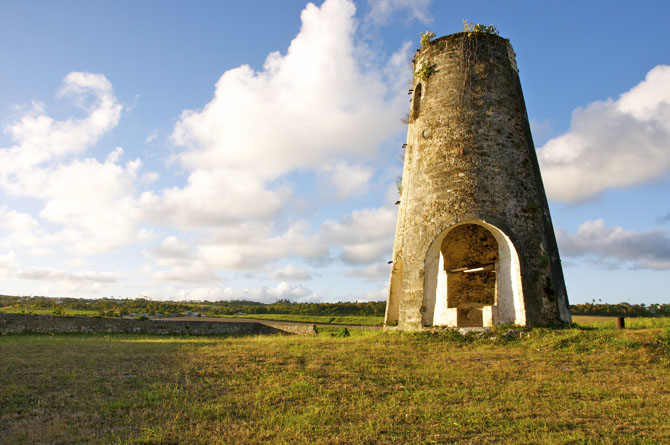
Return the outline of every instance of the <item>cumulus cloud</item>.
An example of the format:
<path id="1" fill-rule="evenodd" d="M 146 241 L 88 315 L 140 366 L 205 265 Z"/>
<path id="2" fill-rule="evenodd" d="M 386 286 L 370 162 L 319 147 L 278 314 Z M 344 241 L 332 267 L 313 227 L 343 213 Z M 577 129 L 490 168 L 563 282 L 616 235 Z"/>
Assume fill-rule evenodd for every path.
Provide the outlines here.
<path id="1" fill-rule="evenodd" d="M 151 276 L 151 279 L 158 282 L 173 282 L 196 283 L 204 284 L 205 283 L 218 281 L 218 279 L 210 267 L 197 261 L 184 264 L 178 264 L 174 265 L 168 270 L 155 271 Z"/>
<path id="2" fill-rule="evenodd" d="M 90 295 L 102 290 L 108 289 L 120 281 L 121 274 L 114 272 L 99 272 L 87 270 L 72 272 L 62 269 L 50 267 L 22 267 L 16 259 L 16 255 L 13 251 L 6 254 L 0 254 L 0 277 L 11 277 L 22 280 L 40 283 L 40 290 L 35 292 L 53 296 L 59 295 L 85 294 Z"/>
<path id="3" fill-rule="evenodd" d="M 315 298 L 312 290 L 286 282 L 310 279 L 311 272 L 291 265 L 274 270 L 269 276 L 282 282 L 278 286 L 239 290 L 219 286 L 218 270 L 268 271 L 272 262 L 283 264 L 296 258 L 307 264 L 325 264 L 337 257 L 350 266 L 379 263 L 391 251 L 396 209 L 360 209 L 341 220 L 328 220 L 315 227 L 290 215 L 286 206 L 293 196 L 291 173 L 309 171 L 321 176 L 333 190 L 335 198 L 344 199 L 365 191 L 375 172 L 371 161 L 384 141 L 403 129 L 400 119 L 408 107 L 402 86 L 410 75 L 408 42 L 386 61 L 380 61 L 356 36 L 355 6 L 351 0 L 327 0 L 319 7 L 309 4 L 302 13 L 302 27 L 285 52 L 268 55 L 260 71 L 245 65 L 225 72 L 217 82 L 212 99 L 201 109 L 183 111 L 171 135 L 171 140 L 181 151 L 175 157 L 188 176 L 185 185 L 156 187 L 157 173 L 143 171 L 141 159 L 125 159 L 122 147 L 111 150 L 104 161 L 85 154 L 119 123 L 123 107 L 115 95 L 111 83 L 102 73 L 68 73 L 57 96 L 71 101 L 76 107 L 75 117 L 58 120 L 48 114 L 43 104 L 35 103 L 5 129 L 12 139 L 12 146 L 0 149 L 0 191 L 13 198 L 28 198 L 39 207 L 38 212 L 24 213 L 8 207 L 0 207 L 0 249 L 43 254 L 68 252 L 79 256 L 102 254 L 133 243 L 150 241 L 153 234 L 141 226 L 148 223 L 167 227 L 172 234 L 147 251 L 156 262 L 142 269 L 157 286 L 203 296 L 273 298 Z M 56 269 L 11 267 L 8 256 L 1 267 L 19 278 L 54 284 L 50 289 L 83 291 L 87 282 L 92 292 L 119 281 L 105 280 L 106 275 L 78 275 Z M 388 2 L 385 11 L 415 10 L 409 3 Z M 189 230 L 188 238 L 176 229 Z"/>
<path id="4" fill-rule="evenodd" d="M 381 208 L 357 210 L 348 215 L 339 222 L 331 220 L 324 222 L 321 229 L 323 238 L 332 244 L 336 245 L 340 252 L 340 259 L 347 264 L 358 264 L 378 262 L 386 256 L 390 256 L 392 251 L 397 211 L 388 207 Z"/>
<path id="5" fill-rule="evenodd" d="M 192 259 L 192 255 L 186 243 L 173 235 L 165 237 L 161 243 L 153 248 L 152 252 L 160 258 L 175 259 L 179 261 Z"/>
<path id="6" fill-rule="evenodd" d="M 138 240 L 147 235 L 135 229 L 141 215 L 133 199 L 134 185 L 141 162 L 137 159 L 120 164 L 123 150 L 119 147 L 111 151 L 103 163 L 93 158 L 66 160 L 71 156 L 80 154 L 118 124 L 122 107 L 114 95 L 111 82 L 102 74 L 74 72 L 66 76 L 58 96 L 69 99 L 86 113 L 85 117 L 56 120 L 45 114 L 43 106 L 37 106 L 5 128 L 16 144 L 0 150 L 0 187 L 10 196 L 37 198 L 44 204 L 38 216 L 45 222 L 54 223 L 61 228 L 46 232 L 42 223 L 32 216 L 9 212 L 12 226 L 4 225 L 11 241 L 20 246 L 33 246 L 43 250 L 45 244 L 57 244 L 76 254 L 94 254 L 108 251 Z"/>
<path id="7" fill-rule="evenodd" d="M 279 269 L 275 270 L 269 274 L 269 278 L 275 280 L 289 281 L 293 280 L 300 281 L 310 280 L 312 277 L 311 273 L 307 271 L 292 264 L 289 264 Z"/>
<path id="8" fill-rule="evenodd" d="M 291 225 L 284 233 L 272 234 L 272 224 L 245 222 L 233 227 L 226 227 L 212 232 L 211 236 L 201 244 L 198 250 L 199 258 L 218 269 L 257 269 L 270 262 L 283 258 L 295 256 L 314 259 L 321 258 L 328 256 L 328 245 L 324 244 L 318 236 L 308 234 L 308 225 L 303 221 L 298 221 Z"/>
<path id="9" fill-rule="evenodd" d="M 339 221 L 333 220 L 324 221 L 316 233 L 311 233 L 310 228 L 305 221 L 298 221 L 293 224 L 283 233 L 272 235 L 272 224 L 247 222 L 231 227 L 224 227 L 213 232 L 209 239 L 201 243 L 198 249 L 198 258 L 218 269 L 258 269 L 268 263 L 284 258 L 296 257 L 322 264 L 336 256 L 346 264 L 357 265 L 378 262 L 390 255 L 392 249 L 396 215 L 396 209 L 388 207 L 356 210 Z"/>
<path id="10" fill-rule="evenodd" d="M 118 148 L 102 163 L 94 159 L 76 160 L 66 165 L 60 165 L 46 172 L 43 181 L 43 189 L 37 196 L 45 200 L 45 204 L 39 215 L 47 221 L 60 224 L 63 228 L 57 235 L 68 250 L 82 254 L 92 254 L 110 251 L 129 243 L 146 239 L 148 233 L 136 231 L 136 227 L 141 217 L 141 213 L 133 196 L 134 182 L 141 164 L 139 160 L 129 161 L 123 166 L 117 162 L 123 151 Z"/>
<path id="11" fill-rule="evenodd" d="M 309 3 L 301 14 L 302 24 L 301 30 L 291 43 L 286 54 L 272 53 L 267 57 L 262 71 L 256 72 L 247 65 L 227 71 L 217 82 L 214 98 L 201 110 L 186 110 L 174 129 L 173 138 L 176 144 L 189 148 L 181 156 L 181 160 L 189 169 L 231 168 L 254 171 L 264 178 L 273 178 L 295 169 L 318 167 L 323 160 L 341 154 L 374 154 L 380 142 L 402 127 L 399 119 L 407 106 L 405 98 L 397 92 L 389 91 L 387 82 L 377 68 L 362 72 L 365 63 L 358 56 L 360 49 L 354 41 L 355 22 L 353 18 L 355 8 L 352 2 L 345 0 L 326 0 L 320 8 Z"/>
<path id="12" fill-rule="evenodd" d="M 290 284 L 285 282 L 281 282 L 275 286 L 263 286 L 255 288 L 247 288 L 239 289 L 217 285 L 217 286 L 176 289 L 172 290 L 171 294 L 175 300 L 204 300 L 208 301 L 227 300 L 244 300 L 255 301 L 265 303 L 271 303 L 281 299 L 285 299 L 293 301 L 302 301 L 314 294 L 312 290 L 301 285 Z M 152 292 L 145 292 L 146 295 Z"/>
<path id="13" fill-rule="evenodd" d="M 44 230 L 36 219 L 27 213 L 19 212 L 11 209 L 7 206 L 0 206 L 0 228 L 3 233 L 0 239 L 0 248 L 8 249 L 13 248 L 34 248 L 38 246 L 43 249 L 48 245 L 52 244 L 57 241 Z"/>
<path id="14" fill-rule="evenodd" d="M 369 0 L 370 10 L 368 14 L 367 19 L 378 25 L 387 24 L 394 12 L 403 11 L 408 15 L 408 19 L 415 19 L 425 23 L 429 23 L 433 21 L 428 13 L 428 9 L 432 0 Z"/>
<path id="15" fill-rule="evenodd" d="M 14 252 L 7 252 L 9 253 L 0 254 L 0 277 L 10 276 L 12 274 L 19 268 Z"/>
<path id="16" fill-rule="evenodd" d="M 194 254 L 187 243 L 172 234 L 164 238 L 161 243 L 151 249 L 151 253 L 156 256 L 156 264 L 166 269 L 154 271 L 149 269 L 145 272 L 149 273 L 152 281 L 158 283 L 194 283 L 205 284 L 219 281 L 213 268 L 204 262 Z"/>
<path id="17" fill-rule="evenodd" d="M 369 264 L 382 261 L 391 253 L 395 227 L 396 207 L 377 208 L 357 210 L 339 220 L 325 220 L 315 232 L 306 221 L 296 221 L 283 232 L 274 233 L 275 224 L 269 222 L 247 221 L 227 225 L 209 230 L 192 251 L 181 241 L 173 236 L 166 237 L 161 244 L 153 248 L 153 253 L 158 256 L 158 264 L 162 266 L 184 267 L 197 261 L 213 270 L 260 270 L 266 265 L 286 258 L 299 258 L 315 265 L 325 265 L 337 257 L 347 265 Z M 270 273 L 270 278 L 285 280 L 310 279 L 311 273 L 290 265 Z M 166 274 L 160 274 L 156 278 L 166 279 Z"/>
<path id="18" fill-rule="evenodd" d="M 144 192 L 140 198 L 140 203 L 148 219 L 157 223 L 168 224 L 183 228 L 193 228 L 214 226 L 250 218 L 268 219 L 275 215 L 290 194 L 289 190 L 283 189 L 273 191 L 266 189 L 263 181 L 251 172 L 220 168 L 215 170 L 197 170 L 190 174 L 187 185 L 183 188 L 175 187 L 166 189 L 159 193 L 151 191 Z"/>
<path id="19" fill-rule="evenodd" d="M 72 118 L 62 121 L 56 120 L 45 114 L 44 105 L 40 103 L 33 103 L 33 107 L 16 121 L 6 126 L 5 130 L 17 144 L 9 148 L 0 149 L 0 179 L 6 188 L 13 191 L 12 183 L 24 188 L 28 179 L 21 176 L 28 168 L 70 154 L 80 153 L 93 144 L 103 135 L 116 126 L 119 120 L 122 108 L 115 97 L 109 80 L 102 74 L 71 72 L 65 78 L 58 96 L 70 98 L 75 104 L 88 113 L 86 117 L 79 119 Z"/>
<path id="20" fill-rule="evenodd" d="M 348 0 L 327 0 L 319 7 L 309 3 L 301 14 L 302 27 L 284 55 L 274 51 L 268 55 L 262 69 L 257 71 L 246 65 L 225 72 L 217 82 L 213 99 L 200 110 L 184 110 L 174 128 L 172 139 L 176 145 L 184 148 L 177 158 L 190 174 L 188 184 L 182 188 L 175 187 L 159 193 L 146 192 L 142 197 L 142 203 L 153 221 L 168 220 L 180 227 L 190 228 L 234 223 L 247 219 L 270 220 L 278 214 L 292 195 L 286 187 L 277 187 L 276 180 L 296 171 L 313 170 L 323 174 L 340 199 L 364 190 L 374 171 L 356 163 L 345 163 L 341 158 L 369 158 L 375 154 L 381 142 L 403 128 L 400 119 L 407 106 L 406 99 L 397 86 L 409 76 L 406 61 L 409 57 L 407 44 L 380 66 L 367 58 L 371 54 L 361 41 L 354 38 L 356 28 L 354 4 Z"/>
<path id="21" fill-rule="evenodd" d="M 625 187 L 649 182 L 666 176 L 670 171 L 670 66 L 660 65 L 652 69 L 643 81 L 615 100 L 598 101 L 574 111 L 568 132 L 550 140 L 537 152 L 548 196 L 552 199 L 568 202 L 582 201 L 593 197 L 608 189 Z"/>
<path id="22" fill-rule="evenodd" d="M 357 164 L 349 164 L 343 161 L 338 161 L 327 164 L 322 168 L 322 172 L 327 179 L 329 185 L 333 187 L 336 198 L 342 199 L 364 193 L 368 187 L 368 183 L 374 172 L 372 168 Z"/>
<path id="23" fill-rule="evenodd" d="M 658 229 L 643 231 L 630 231 L 618 226 L 608 227 L 602 219 L 598 219 L 585 222 L 579 226 L 576 234 L 569 234 L 562 231 L 557 231 L 557 237 L 562 255 L 568 257 L 581 257 L 594 258 L 611 266 L 617 263 L 631 264 L 633 268 L 657 270 L 670 270 L 670 237 L 665 229 Z"/>
<path id="24" fill-rule="evenodd" d="M 60 269 L 50 268 L 25 268 L 15 275 L 20 279 L 54 282 L 69 282 L 92 283 L 108 284 L 117 282 L 119 279 L 119 274 L 115 273 L 104 272 L 80 271 L 72 273 Z"/>
<path id="25" fill-rule="evenodd" d="M 50 267 L 21 267 L 10 253 L 9 261 L 10 269 L 4 271 L 7 275 L 17 279 L 32 282 L 33 294 L 40 294 L 52 296 L 77 295 L 91 296 L 103 291 L 111 289 L 121 281 L 121 274 L 114 272 L 101 272 L 86 270 L 72 272 L 62 269 Z M 3 273 L 4 264 L 3 257 L 0 255 L 0 277 Z"/>
<path id="26" fill-rule="evenodd" d="M 387 280 L 389 278 L 391 266 L 386 262 L 379 262 L 360 267 L 356 267 L 347 272 L 347 275 L 354 277 L 361 278 L 372 281 L 383 280 L 383 279 Z"/>

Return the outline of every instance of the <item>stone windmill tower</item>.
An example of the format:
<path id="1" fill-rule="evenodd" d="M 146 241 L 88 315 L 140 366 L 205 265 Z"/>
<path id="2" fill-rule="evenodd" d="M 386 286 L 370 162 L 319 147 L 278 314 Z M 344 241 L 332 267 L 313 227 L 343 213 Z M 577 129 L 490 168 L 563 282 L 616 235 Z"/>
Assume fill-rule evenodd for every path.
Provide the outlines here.
<path id="1" fill-rule="evenodd" d="M 420 330 L 427 326 L 491 326 L 495 324 L 542 325 L 571 321 L 560 259 L 533 143 L 513 49 L 508 40 L 486 32 L 464 32 L 441 37 L 423 45 L 414 58 L 414 78 L 392 268 L 385 324 L 406 330 Z"/>

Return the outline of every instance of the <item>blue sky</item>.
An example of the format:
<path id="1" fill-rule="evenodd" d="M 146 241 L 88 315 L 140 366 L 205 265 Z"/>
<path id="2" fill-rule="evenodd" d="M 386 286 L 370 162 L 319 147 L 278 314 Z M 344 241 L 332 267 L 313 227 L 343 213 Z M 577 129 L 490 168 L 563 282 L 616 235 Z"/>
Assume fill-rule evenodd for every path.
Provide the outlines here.
<path id="1" fill-rule="evenodd" d="M 638 2 L 497 2 L 413 0 L 327 1 L 309 5 L 303 1 L 99 2 L 6 0 L 0 6 L 0 188 L 0 293 L 16 295 L 149 297 L 159 299 L 231 299 L 325 301 L 385 299 L 395 223 L 395 181 L 401 170 L 401 148 L 407 128 L 400 122 L 408 107 L 409 63 L 422 31 L 431 30 L 439 36 L 462 30 L 462 19 L 495 25 L 513 45 L 559 243 L 570 301 L 670 303 L 670 63 L 666 22 L 670 8 L 662 1 Z"/>

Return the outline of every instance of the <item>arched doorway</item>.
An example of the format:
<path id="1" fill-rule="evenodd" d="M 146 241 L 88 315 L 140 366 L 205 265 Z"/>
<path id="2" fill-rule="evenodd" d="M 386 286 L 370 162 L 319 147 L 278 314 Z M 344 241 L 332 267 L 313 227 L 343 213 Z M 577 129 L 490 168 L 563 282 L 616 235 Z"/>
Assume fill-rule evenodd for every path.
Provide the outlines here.
<path id="1" fill-rule="evenodd" d="M 490 326 L 494 324 L 508 323 L 525 324 L 525 309 L 523 303 L 520 272 L 518 255 L 510 239 L 498 228 L 482 221 L 473 221 L 452 226 L 439 235 L 430 246 L 425 262 L 423 320 L 425 326 L 440 325 L 459 327 Z"/>
<path id="2" fill-rule="evenodd" d="M 446 295 L 446 302 L 447 308 L 456 308 L 457 325 L 466 327 L 477 326 L 483 326 L 482 307 L 494 305 L 496 300 L 496 266 L 498 259 L 498 245 L 494 237 L 488 230 L 477 224 L 465 224 L 456 227 L 447 234 L 442 242 L 441 253 L 444 259 L 443 266 L 447 278 Z"/>

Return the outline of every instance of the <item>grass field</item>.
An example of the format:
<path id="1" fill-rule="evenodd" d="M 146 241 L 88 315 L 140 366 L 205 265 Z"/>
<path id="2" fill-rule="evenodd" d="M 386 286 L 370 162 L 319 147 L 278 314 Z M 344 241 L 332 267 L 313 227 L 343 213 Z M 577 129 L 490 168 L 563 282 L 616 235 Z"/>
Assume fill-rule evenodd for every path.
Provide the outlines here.
<path id="1" fill-rule="evenodd" d="M 625 317 L 625 324 L 627 328 L 634 329 L 657 328 L 662 328 L 668 326 L 669 322 L 667 317 Z M 611 328 L 615 327 L 615 319 L 618 317 L 600 316 L 573 316 L 572 317 L 574 323 L 584 326 Z"/>
<path id="2" fill-rule="evenodd" d="M 18 314 L 25 313 L 37 315 L 53 315 L 53 309 L 32 309 L 26 310 L 25 308 L 17 307 L 4 307 L 0 309 L 0 313 L 14 314 Z M 99 316 L 99 311 L 89 310 L 83 310 L 71 309 L 67 308 L 62 310 L 61 316 Z"/>
<path id="3" fill-rule="evenodd" d="M 538 329 L 505 335 L 505 329 L 490 336 L 462 335 L 448 331 L 415 334 L 351 331 L 351 337 L 168 337 L 129 335 L 26 335 L 0 336 L 0 443 L 475 443 L 670 443 L 670 319 L 664 319 L 658 328 L 616 330 L 599 324 L 561 329 Z"/>

